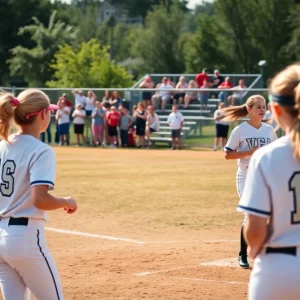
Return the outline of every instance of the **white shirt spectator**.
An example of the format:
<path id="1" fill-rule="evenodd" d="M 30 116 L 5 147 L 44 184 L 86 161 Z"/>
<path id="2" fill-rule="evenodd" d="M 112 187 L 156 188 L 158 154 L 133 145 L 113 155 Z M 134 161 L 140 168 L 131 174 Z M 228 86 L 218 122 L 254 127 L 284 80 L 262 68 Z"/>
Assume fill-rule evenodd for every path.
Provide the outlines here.
<path id="1" fill-rule="evenodd" d="M 57 113 L 56 114 L 61 117 L 59 118 L 58 119 L 58 123 L 59 125 L 67 123 L 70 123 L 70 109 L 69 107 L 65 107 L 62 109 L 57 110 Z"/>
<path id="2" fill-rule="evenodd" d="M 81 95 L 77 94 L 75 96 L 75 106 L 76 108 L 78 104 L 81 104 L 83 108 L 85 107 L 86 103 L 86 97 L 84 95 L 80 96 Z"/>
<path id="3" fill-rule="evenodd" d="M 158 116 L 155 112 L 154 117 L 149 113 L 147 119 L 148 117 L 148 122 L 150 125 L 149 127 L 153 129 L 157 132 L 158 132 L 160 128 L 160 124 Z"/>
<path id="4" fill-rule="evenodd" d="M 86 121 L 82 118 L 78 116 L 75 116 L 73 120 L 73 123 L 76 124 L 84 124 L 85 122 Z M 76 111 L 75 109 L 72 115 L 77 115 L 86 116 L 86 112 L 84 110 L 80 110 L 76 109 Z"/>
<path id="5" fill-rule="evenodd" d="M 174 89 L 174 87 L 172 85 L 168 84 L 166 84 L 162 83 L 161 85 L 160 83 L 159 90 L 159 95 L 162 97 L 168 97 L 170 96 L 170 92 L 169 91 Z"/>
<path id="6" fill-rule="evenodd" d="M 184 118 L 180 111 L 175 112 L 177 113 L 172 112 L 169 116 L 168 118 L 168 122 L 170 125 L 172 130 L 177 130 L 181 128 L 181 124 L 184 120 Z"/>
<path id="7" fill-rule="evenodd" d="M 216 120 L 215 123 L 217 124 L 226 125 L 230 125 L 230 122 L 226 122 L 221 119 L 222 120 Z M 218 109 L 218 111 L 217 109 L 214 113 L 214 118 L 216 118 L 222 115 L 222 111 Z"/>
<path id="8" fill-rule="evenodd" d="M 95 106 L 94 104 L 95 100 L 93 96 L 92 98 L 86 97 L 86 101 L 85 110 L 90 111 L 94 110 Z"/>

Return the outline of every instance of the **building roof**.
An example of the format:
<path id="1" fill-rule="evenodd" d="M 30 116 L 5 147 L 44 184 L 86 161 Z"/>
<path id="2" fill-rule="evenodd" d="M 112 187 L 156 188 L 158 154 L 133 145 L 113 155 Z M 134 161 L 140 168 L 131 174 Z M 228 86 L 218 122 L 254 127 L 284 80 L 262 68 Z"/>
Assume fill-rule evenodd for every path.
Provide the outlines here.
<path id="1" fill-rule="evenodd" d="M 102 10 L 107 10 L 105 9 L 112 10 L 116 10 L 116 8 L 107 1 L 103 1 L 105 2 L 101 3 L 99 9 Z"/>

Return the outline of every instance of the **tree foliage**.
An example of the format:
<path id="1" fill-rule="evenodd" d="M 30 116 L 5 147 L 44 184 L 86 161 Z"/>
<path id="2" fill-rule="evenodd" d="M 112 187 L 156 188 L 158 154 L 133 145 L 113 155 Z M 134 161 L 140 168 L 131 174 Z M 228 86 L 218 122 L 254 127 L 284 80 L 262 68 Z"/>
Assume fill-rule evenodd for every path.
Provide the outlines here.
<path id="1" fill-rule="evenodd" d="M 179 42 L 181 34 L 182 25 L 184 17 L 178 6 L 172 6 L 169 11 L 164 5 L 156 6 L 154 10 L 148 13 L 146 20 L 145 28 L 141 29 L 137 34 L 133 52 L 135 56 L 140 57 L 145 61 L 145 71 L 153 73 L 175 73 L 184 71 L 183 50 Z"/>
<path id="2" fill-rule="evenodd" d="M 78 49 L 75 48 L 69 45 L 61 46 L 59 50 L 55 55 L 55 59 L 51 65 L 51 67 L 55 72 L 55 80 L 46 82 L 49 87 L 68 87 L 77 88 L 112 87 L 119 88 L 132 86 L 133 82 L 131 77 L 125 69 L 113 63 L 110 59 L 109 54 L 109 50 L 107 46 L 102 47 L 96 39 L 93 39 L 88 42 L 82 43 Z"/>
<path id="3" fill-rule="evenodd" d="M 49 63 L 53 58 L 55 53 L 58 49 L 58 46 L 66 42 L 70 42 L 75 39 L 76 33 L 73 28 L 60 21 L 56 21 L 55 17 L 56 13 L 54 12 L 51 16 L 47 28 L 35 17 L 33 18 L 34 24 L 21 27 L 19 31 L 19 35 L 29 34 L 31 36 L 31 40 L 36 44 L 33 48 L 27 48 L 22 46 L 18 46 L 12 49 L 13 57 L 9 60 L 11 73 L 13 75 L 23 76 L 30 86 L 43 86 L 46 81 L 52 76 L 53 72 L 49 67 Z"/>

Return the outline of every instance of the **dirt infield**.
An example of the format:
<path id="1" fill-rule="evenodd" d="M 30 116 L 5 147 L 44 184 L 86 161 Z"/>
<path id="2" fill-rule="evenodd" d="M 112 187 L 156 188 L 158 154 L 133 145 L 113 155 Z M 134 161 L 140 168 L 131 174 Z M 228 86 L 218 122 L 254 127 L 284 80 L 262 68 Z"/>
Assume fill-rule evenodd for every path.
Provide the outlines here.
<path id="1" fill-rule="evenodd" d="M 225 160 L 221 152 L 199 151 L 139 150 L 56 148 L 58 169 L 55 193 L 58 197 L 71 195 L 78 200 L 79 206 L 78 214 L 68 216 L 62 211 L 51 212 L 47 227 L 93 234 L 89 236 L 47 231 L 48 243 L 56 260 L 61 276 L 66 299 L 173 299 L 196 299 L 211 300 L 224 299 L 241 300 L 246 298 L 250 270 L 243 270 L 237 267 L 236 257 L 239 246 L 238 237 L 243 216 L 235 212 L 238 199 L 235 187 L 236 164 Z"/>

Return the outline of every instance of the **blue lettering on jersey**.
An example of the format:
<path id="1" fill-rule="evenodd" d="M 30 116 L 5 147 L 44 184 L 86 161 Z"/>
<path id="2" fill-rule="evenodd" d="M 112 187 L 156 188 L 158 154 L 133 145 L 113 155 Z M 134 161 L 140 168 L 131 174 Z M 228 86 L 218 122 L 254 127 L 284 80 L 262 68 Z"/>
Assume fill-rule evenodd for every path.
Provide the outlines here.
<path id="1" fill-rule="evenodd" d="M 271 139 L 269 138 L 246 138 L 247 143 L 249 148 L 250 149 L 254 147 L 262 147 L 270 143 L 271 143 Z"/>

